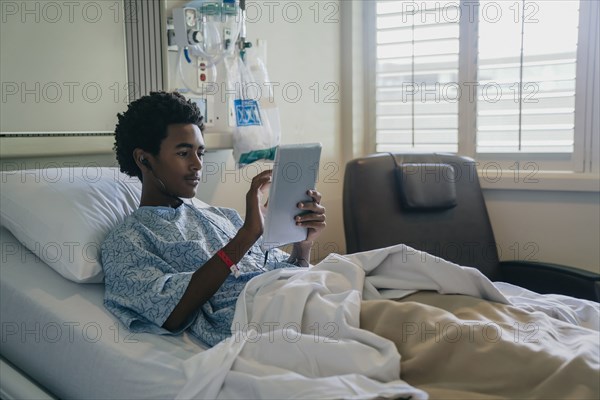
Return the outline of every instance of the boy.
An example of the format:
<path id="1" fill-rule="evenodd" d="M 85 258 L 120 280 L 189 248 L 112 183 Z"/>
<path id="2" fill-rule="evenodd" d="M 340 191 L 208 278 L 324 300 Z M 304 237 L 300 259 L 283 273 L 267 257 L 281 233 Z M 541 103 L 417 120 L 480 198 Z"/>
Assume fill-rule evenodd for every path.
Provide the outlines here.
<path id="1" fill-rule="evenodd" d="M 307 266 L 313 241 L 325 227 L 325 208 L 320 205 L 321 195 L 313 190 L 308 192 L 314 201 L 298 203 L 298 208 L 309 213 L 296 217 L 296 224 L 309 228 L 307 240 L 294 244 L 291 255 L 275 250 L 270 261 L 263 266 L 264 256 L 259 247 L 264 222 L 259 203 L 261 190 L 271 181 L 271 171 L 265 171 L 254 177 L 246 196 L 246 216 L 244 221 L 235 210 L 216 207 L 199 209 L 181 199 L 194 198 L 199 183 L 205 149 L 202 133 L 203 119 L 197 106 L 177 93 L 154 92 L 131 103 L 125 113 L 119 114 L 115 134 L 115 150 L 121 171 L 131 176 L 137 176 L 142 182 L 141 206 L 108 235 L 101 248 L 102 262 L 105 275 L 105 306 L 131 330 L 163 334 L 180 332 L 187 329 L 209 347 L 231 335 L 230 328 L 238 295 L 252 277 L 275 268 Z"/>

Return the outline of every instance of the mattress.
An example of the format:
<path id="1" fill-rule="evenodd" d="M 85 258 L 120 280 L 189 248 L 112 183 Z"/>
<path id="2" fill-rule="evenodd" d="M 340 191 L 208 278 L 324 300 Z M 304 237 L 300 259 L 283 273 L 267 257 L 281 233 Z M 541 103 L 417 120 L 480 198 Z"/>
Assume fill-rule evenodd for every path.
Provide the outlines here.
<path id="1" fill-rule="evenodd" d="M 4 228 L 0 228 L 0 244 L 2 251 L 0 270 L 0 314 L 1 330 L 0 353 L 3 357 L 55 396 L 62 398 L 120 398 L 154 398 L 159 399 L 174 398 L 186 381 L 181 363 L 204 349 L 200 343 L 187 333 L 177 336 L 162 336 L 129 332 L 118 320 L 103 307 L 103 284 L 80 284 L 69 281 L 62 277 L 18 242 L 13 235 Z"/>

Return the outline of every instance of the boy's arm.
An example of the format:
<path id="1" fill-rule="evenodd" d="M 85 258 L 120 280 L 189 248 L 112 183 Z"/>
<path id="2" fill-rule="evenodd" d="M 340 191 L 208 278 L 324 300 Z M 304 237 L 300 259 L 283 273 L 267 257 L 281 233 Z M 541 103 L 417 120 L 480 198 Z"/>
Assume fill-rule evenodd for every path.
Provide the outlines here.
<path id="1" fill-rule="evenodd" d="M 194 272 L 186 290 L 179 302 L 165 322 L 162 327 L 170 331 L 176 331 L 187 320 L 188 316 L 199 309 L 221 286 L 231 272 L 229 268 L 221 258 L 215 254 L 212 258 Z M 252 235 L 242 228 L 234 238 L 226 245 L 222 249 L 225 253 L 234 263 L 238 263 L 256 241 L 256 237 Z"/>
<path id="2" fill-rule="evenodd" d="M 162 327 L 170 331 L 174 331 L 181 327 L 191 314 L 200 308 L 221 286 L 231 271 L 226 263 L 217 255 L 215 255 L 200 268 L 195 271 L 181 299 L 164 323 Z M 264 221 L 259 206 L 260 189 L 270 181 L 272 170 L 266 170 L 253 178 L 250 189 L 246 196 L 246 218 L 244 224 L 233 239 L 221 249 L 233 263 L 238 263 L 263 233 Z"/>

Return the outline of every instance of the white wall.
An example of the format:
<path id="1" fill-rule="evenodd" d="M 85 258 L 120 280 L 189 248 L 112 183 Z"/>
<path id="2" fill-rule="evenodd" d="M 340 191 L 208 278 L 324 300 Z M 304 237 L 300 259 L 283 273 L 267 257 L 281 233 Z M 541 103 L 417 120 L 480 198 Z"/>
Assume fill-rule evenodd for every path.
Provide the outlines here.
<path id="1" fill-rule="evenodd" d="M 280 103 L 284 142 L 321 141 L 324 146 L 323 163 L 331 169 L 322 170 L 322 175 L 331 178 L 319 184 L 319 188 L 324 194 L 328 220 L 327 230 L 317 245 L 316 257 L 321 258 L 331 251 L 345 251 L 342 211 L 342 191 L 345 157 L 360 156 L 362 151 L 349 155 L 341 150 L 353 147 L 346 142 L 352 141 L 352 132 L 342 132 L 341 103 L 324 103 L 323 93 L 317 103 L 311 96 L 315 93 L 308 88 L 316 82 L 323 88 L 329 82 L 340 85 L 342 75 L 349 66 L 341 65 L 341 22 L 325 23 L 326 18 L 341 20 L 339 2 L 320 2 L 318 22 L 315 22 L 315 2 L 299 1 L 293 3 L 302 6 L 302 18 L 292 23 L 295 6 L 288 6 L 288 15 L 283 12 L 284 2 L 270 2 L 275 5 L 269 21 L 269 7 L 262 2 L 257 2 L 262 12 L 262 19 L 248 27 L 249 37 L 266 39 L 268 43 L 268 65 L 271 79 L 284 85 L 291 82 L 299 82 L 305 94 L 297 104 L 284 101 Z M 574 266 L 600 273 L 600 197 L 598 193 L 580 192 L 497 190 L 489 189 L 484 193 L 493 227 L 503 260 L 518 258 L 550 262 Z M 216 203 L 232 203 L 242 189 L 229 177 L 210 200 Z M 341 101 L 348 91 L 342 88 L 336 98 Z M 343 118 L 357 118 L 351 114 L 344 114 Z M 238 209 L 243 204 L 239 201 L 234 206 Z M 346 121 L 345 127 L 353 126 Z"/>
<path id="2" fill-rule="evenodd" d="M 0 113 L 0 131 L 21 133 L 36 132 L 76 133 L 85 132 L 112 132 L 116 119 L 116 113 L 122 110 L 122 100 L 126 86 L 125 32 L 121 10 L 122 1 L 100 2 L 86 0 L 81 2 L 50 2 L 12 1 L 2 2 L 2 22 L 0 26 L 0 58 L 2 62 L 0 77 L 2 88 L 2 101 Z"/>
<path id="3" fill-rule="evenodd" d="M 248 2 L 248 40 L 255 43 L 257 39 L 267 40 L 267 65 L 270 79 L 275 86 L 274 98 L 279 108 L 282 126 L 282 143 L 298 143 L 321 142 L 323 146 L 320 173 L 317 188 L 323 195 L 323 204 L 327 209 L 328 227 L 313 248 L 312 260 L 323 259 L 330 251 L 343 252 L 344 248 L 341 196 L 343 177 L 341 118 L 340 69 L 339 45 L 340 41 L 340 10 L 338 2 L 289 1 L 285 2 L 264 1 Z M 198 197 L 209 203 L 235 208 L 243 215 L 245 211 L 245 195 L 251 179 L 258 171 L 266 168 L 266 164 L 251 165 L 241 170 L 236 170 L 230 150 L 207 153 L 202 184 L 198 191 Z M 181 1 L 167 1 L 167 9 L 186 3 Z"/>
<path id="4" fill-rule="evenodd" d="M 600 273 L 600 193 L 553 191 L 484 190 L 484 195 L 498 246 L 502 250 L 501 260 L 520 259 L 549 262 L 573 266 Z"/>
<path id="5" fill-rule="evenodd" d="M 275 92 L 280 108 L 284 143 L 319 141 L 323 143 L 322 168 L 318 188 L 324 195 L 324 204 L 327 208 L 328 227 L 315 247 L 314 258 L 319 260 L 331 251 L 345 252 L 342 215 L 342 185 L 345 160 L 341 148 L 352 149 L 346 144 L 353 139 L 351 132 L 342 132 L 341 91 L 331 97 L 338 103 L 326 103 L 325 96 L 334 92 L 325 90 L 325 84 L 340 85 L 342 71 L 348 66 L 342 66 L 339 46 L 341 42 L 340 27 L 340 10 L 335 8 L 340 2 L 319 2 L 319 14 L 315 23 L 315 1 L 286 2 L 297 4 L 286 8 L 288 14 L 282 14 L 285 2 L 270 2 L 273 12 L 270 20 L 268 2 L 253 3 L 261 8 L 262 16 L 248 26 L 249 39 L 266 39 L 268 43 L 268 65 L 271 79 L 282 84 L 299 83 L 304 95 L 295 103 L 285 100 L 280 92 Z M 532 256 L 538 260 L 571 265 L 600 273 L 600 195 L 596 193 L 548 191 L 490 190 L 484 192 L 496 238 L 502 250 L 502 259 L 514 258 L 515 249 L 519 249 L 519 258 L 524 259 Z M 216 151 L 208 154 L 204 180 L 199 197 L 213 204 L 233 207 L 244 213 L 244 196 L 256 167 L 239 171 L 234 168 L 230 151 Z M 106 154 L 97 156 L 50 158 L 20 160 L 2 159 L 3 166 L 14 169 L 14 162 L 30 167 L 50 166 L 75 160 L 81 164 L 114 165 L 114 159 Z M 295 23 L 295 5 L 301 6 L 302 16 Z M 320 89 L 316 102 L 314 96 L 315 82 Z M 596 143 L 595 153 L 599 151 Z"/>
<path id="6" fill-rule="evenodd" d="M 513 190 L 522 188 L 517 185 L 505 185 L 499 190 L 497 184 L 487 185 L 484 194 L 496 240 L 499 246 L 501 260 L 516 259 L 548 262 L 569 265 L 600 273 L 600 194 L 598 190 L 598 165 L 600 161 L 600 145 L 591 141 L 586 152 L 590 157 L 592 165 L 591 171 L 597 175 L 590 179 L 579 177 L 576 182 L 562 173 L 554 177 L 554 182 L 544 183 L 546 190 Z M 363 102 L 364 68 L 360 65 L 365 56 L 360 46 L 365 37 L 362 25 L 364 21 L 362 2 L 358 1 L 342 1 L 345 19 L 342 60 L 349 60 L 342 67 L 342 89 L 346 89 L 343 107 L 343 125 L 348 134 L 352 131 L 353 143 L 348 143 L 350 136 L 345 136 L 344 147 L 347 158 L 357 157 L 365 154 L 371 145 L 368 133 L 368 117 Z M 590 188 L 595 178 L 596 191 L 561 191 L 548 189 Z M 600 129 L 596 117 L 592 130 L 596 132 Z M 597 80 L 588 84 L 599 85 Z M 598 104 L 597 98 L 590 103 Z M 595 117 L 599 114 L 593 110 Z"/>

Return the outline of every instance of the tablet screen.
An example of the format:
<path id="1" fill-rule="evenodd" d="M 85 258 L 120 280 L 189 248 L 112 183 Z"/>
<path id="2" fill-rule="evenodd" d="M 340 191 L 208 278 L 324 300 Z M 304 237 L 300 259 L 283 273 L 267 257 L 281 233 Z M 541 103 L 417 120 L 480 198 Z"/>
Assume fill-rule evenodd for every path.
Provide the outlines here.
<path id="1" fill-rule="evenodd" d="M 291 243 L 305 240 L 307 236 L 307 228 L 296 226 L 294 218 L 302 212 L 297 206 L 298 202 L 312 200 L 307 191 L 315 188 L 318 174 L 321 149 L 321 143 L 282 145 L 277 148 L 273 168 L 272 183 L 270 189 L 264 229 L 262 249 L 264 251 Z"/>

